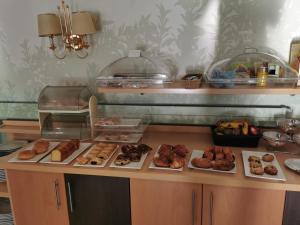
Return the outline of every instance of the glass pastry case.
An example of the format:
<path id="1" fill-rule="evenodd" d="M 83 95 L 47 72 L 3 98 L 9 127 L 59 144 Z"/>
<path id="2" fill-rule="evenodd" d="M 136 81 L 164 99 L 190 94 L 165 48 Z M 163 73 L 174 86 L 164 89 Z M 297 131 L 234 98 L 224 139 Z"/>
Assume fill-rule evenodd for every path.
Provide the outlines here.
<path id="1" fill-rule="evenodd" d="M 94 121 L 97 111 L 97 98 L 91 94 L 91 92 L 87 86 L 46 86 L 40 94 L 38 104 L 39 120 L 42 137 L 48 139 L 87 139 L 93 137 L 93 126 L 90 125 L 94 123 Z"/>
<path id="2" fill-rule="evenodd" d="M 63 111 L 88 111 L 90 97 L 93 96 L 87 86 L 46 86 L 40 94 L 38 102 L 38 107 L 39 111 L 47 111 L 52 110 L 65 112 Z"/>
<path id="3" fill-rule="evenodd" d="M 164 83 L 172 82 L 172 77 L 168 67 L 163 63 L 159 60 L 144 56 L 138 51 L 138 54 L 136 55 L 129 54 L 128 56 L 121 58 L 115 61 L 106 67 L 102 70 L 97 78 L 97 87 L 115 87 L 138 88 L 142 88 L 154 86 L 163 86 Z"/>
<path id="4" fill-rule="evenodd" d="M 91 138 L 91 129 L 90 122 L 89 113 L 83 113 L 81 114 L 48 114 L 44 121 L 43 121 L 41 133 L 43 138 L 48 139 L 78 139 L 83 140 Z"/>
<path id="5" fill-rule="evenodd" d="M 237 85 L 252 85 L 262 87 L 282 86 L 285 87 L 296 87 L 299 79 L 299 75 L 297 71 L 292 68 L 278 56 L 273 53 L 250 48 L 246 48 L 244 52 L 233 57 L 224 59 L 212 64 L 205 74 L 206 82 L 215 87 L 224 88 L 231 88 Z"/>

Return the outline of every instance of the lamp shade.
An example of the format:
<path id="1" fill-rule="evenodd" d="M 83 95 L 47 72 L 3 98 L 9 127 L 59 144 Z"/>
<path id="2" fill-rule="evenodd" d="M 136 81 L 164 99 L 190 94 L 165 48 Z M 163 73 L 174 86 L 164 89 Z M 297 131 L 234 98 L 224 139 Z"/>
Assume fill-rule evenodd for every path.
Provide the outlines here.
<path id="1" fill-rule="evenodd" d="M 42 37 L 54 35 L 54 36 L 61 35 L 62 32 L 61 29 L 59 18 L 56 14 L 39 14 L 38 17 L 38 32 L 40 37 Z"/>
<path id="2" fill-rule="evenodd" d="M 81 35 L 92 34 L 96 33 L 96 29 L 91 14 L 88 12 L 74 12 L 72 15 L 72 33 L 74 34 Z"/>

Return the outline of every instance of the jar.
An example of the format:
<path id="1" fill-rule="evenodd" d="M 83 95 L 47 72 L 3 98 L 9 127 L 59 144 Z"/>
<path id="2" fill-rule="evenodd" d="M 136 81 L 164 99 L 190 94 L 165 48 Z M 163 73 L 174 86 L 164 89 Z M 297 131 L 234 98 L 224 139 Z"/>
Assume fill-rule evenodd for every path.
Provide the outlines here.
<path id="1" fill-rule="evenodd" d="M 268 68 L 264 63 L 259 69 L 257 73 L 257 86 L 260 87 L 265 87 L 267 84 L 268 72 Z"/>

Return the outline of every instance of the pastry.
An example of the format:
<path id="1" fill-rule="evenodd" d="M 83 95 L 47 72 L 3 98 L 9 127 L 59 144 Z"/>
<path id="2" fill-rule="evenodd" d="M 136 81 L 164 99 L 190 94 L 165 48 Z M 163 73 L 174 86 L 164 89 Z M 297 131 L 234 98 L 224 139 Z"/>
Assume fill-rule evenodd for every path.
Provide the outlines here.
<path id="1" fill-rule="evenodd" d="M 225 155 L 222 153 L 216 153 L 215 158 L 217 160 L 221 160 L 225 158 Z"/>
<path id="2" fill-rule="evenodd" d="M 80 145 L 80 141 L 76 139 L 76 140 L 65 141 L 59 144 L 51 153 L 51 160 L 55 162 L 61 162 L 67 158 L 71 155 L 72 155 L 74 151 L 78 149 Z"/>
<path id="3" fill-rule="evenodd" d="M 36 142 L 33 147 L 32 150 L 33 151 L 37 154 L 42 154 L 48 151 L 49 145 L 49 141 L 44 140 L 40 140 Z"/>
<path id="4" fill-rule="evenodd" d="M 114 163 L 115 165 L 120 166 L 126 165 L 130 163 L 130 158 L 127 156 L 123 154 L 121 154 L 115 159 Z"/>
<path id="5" fill-rule="evenodd" d="M 132 162 L 139 162 L 141 159 L 142 153 L 137 152 L 133 152 L 129 154 L 129 157 Z"/>
<path id="6" fill-rule="evenodd" d="M 170 167 L 173 169 L 179 169 L 183 167 L 184 167 L 185 163 L 185 158 L 179 157 L 175 157 L 173 161 L 171 162 Z"/>
<path id="7" fill-rule="evenodd" d="M 18 159 L 23 160 L 28 160 L 34 158 L 36 154 L 34 151 L 30 150 L 25 150 L 18 153 Z"/>
<path id="8" fill-rule="evenodd" d="M 223 153 L 226 155 L 227 154 L 233 154 L 232 150 L 229 148 L 227 147 L 223 149 Z"/>
<path id="9" fill-rule="evenodd" d="M 251 173 L 257 175 L 263 175 L 264 174 L 264 170 L 263 167 L 255 167 L 257 168 L 251 167 L 250 170 Z"/>
<path id="10" fill-rule="evenodd" d="M 255 168 L 262 167 L 262 163 L 259 161 L 250 161 L 249 165 L 250 165 L 251 168 Z"/>
<path id="11" fill-rule="evenodd" d="M 120 136 L 119 134 L 119 140 L 124 141 L 128 141 L 129 136 L 125 134 L 121 134 Z"/>
<path id="12" fill-rule="evenodd" d="M 97 158 L 99 157 L 95 157 L 91 159 L 90 162 L 91 165 L 101 165 L 103 163 L 103 159 Z"/>
<path id="13" fill-rule="evenodd" d="M 205 151 L 203 154 L 203 158 L 206 158 L 211 161 L 214 160 L 214 153 L 209 151 Z"/>
<path id="14" fill-rule="evenodd" d="M 234 162 L 235 160 L 235 155 L 232 153 L 224 153 L 225 155 L 225 159 L 229 161 Z"/>
<path id="15" fill-rule="evenodd" d="M 155 157 L 153 160 L 153 164 L 154 162 L 155 166 L 160 167 L 164 167 L 166 168 L 170 166 L 168 160 L 165 160 L 159 157 Z"/>
<path id="16" fill-rule="evenodd" d="M 278 173 L 278 171 L 276 167 L 272 165 L 268 165 L 264 168 L 264 172 L 270 175 L 277 175 Z"/>
<path id="17" fill-rule="evenodd" d="M 232 162 L 227 160 L 215 160 L 217 161 L 213 161 L 212 164 L 213 169 L 216 170 L 228 171 L 232 170 L 235 166 L 236 165 Z"/>
<path id="18" fill-rule="evenodd" d="M 145 144 L 140 144 L 139 146 L 138 144 L 137 150 L 142 153 L 144 154 L 147 153 L 153 149 L 149 146 Z"/>
<path id="19" fill-rule="evenodd" d="M 249 156 L 248 160 L 249 162 L 254 161 L 260 161 L 260 158 L 256 156 Z"/>
<path id="20" fill-rule="evenodd" d="M 186 156 L 189 152 L 189 150 L 183 145 L 175 145 L 173 149 L 174 152 L 178 155 L 182 157 L 186 157 Z"/>
<path id="21" fill-rule="evenodd" d="M 76 157 L 76 162 L 77 160 L 78 164 L 83 165 L 87 164 L 89 161 L 89 159 L 85 157 L 81 156 L 77 158 Z"/>
<path id="22" fill-rule="evenodd" d="M 272 162 L 274 160 L 274 156 L 270 154 L 265 154 L 264 156 L 263 154 L 262 160 L 266 162 Z"/>
<path id="23" fill-rule="evenodd" d="M 194 158 L 191 162 L 194 167 L 203 168 L 208 169 L 212 167 L 211 161 L 209 159 L 205 158 Z"/>

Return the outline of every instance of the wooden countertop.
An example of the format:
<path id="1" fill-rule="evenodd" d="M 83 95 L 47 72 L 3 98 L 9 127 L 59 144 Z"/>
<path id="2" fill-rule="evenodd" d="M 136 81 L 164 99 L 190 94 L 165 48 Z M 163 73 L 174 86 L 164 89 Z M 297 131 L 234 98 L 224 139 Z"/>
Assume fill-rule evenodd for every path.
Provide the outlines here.
<path id="1" fill-rule="evenodd" d="M 188 129 L 180 127 L 156 127 L 146 132 L 142 140 L 142 142 L 150 145 L 154 150 L 147 158 L 141 170 L 136 170 L 109 168 L 110 163 L 114 160 L 115 155 L 110 161 L 105 168 L 77 168 L 72 166 L 73 163 L 67 166 L 57 165 L 50 165 L 26 163 L 8 163 L 7 161 L 17 153 L 0 158 L 0 168 L 15 170 L 32 171 L 54 173 L 64 173 L 120 177 L 168 181 L 197 183 L 217 185 L 237 187 L 283 190 L 300 191 L 300 175 L 286 168 L 283 163 L 288 158 L 295 158 L 296 156 L 290 154 L 276 153 L 280 165 L 286 176 L 287 180 L 286 182 L 277 182 L 258 179 L 248 178 L 244 176 L 244 172 L 241 154 L 241 148 L 231 148 L 235 151 L 237 158 L 237 174 L 227 174 L 194 170 L 185 167 L 183 172 L 178 172 L 148 169 L 156 149 L 159 145 L 164 143 L 169 144 L 184 144 L 190 149 L 203 149 L 208 146 L 212 145 L 211 137 L 207 129 L 192 127 Z M 266 151 L 264 141 L 262 140 L 258 149 L 252 149 L 242 148 L 246 150 Z"/>

